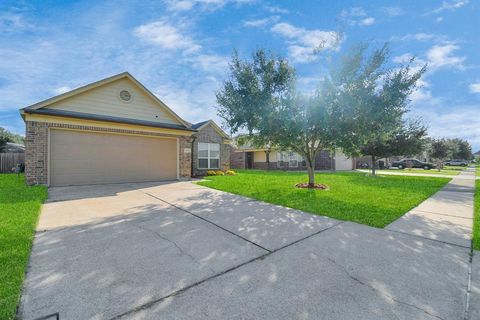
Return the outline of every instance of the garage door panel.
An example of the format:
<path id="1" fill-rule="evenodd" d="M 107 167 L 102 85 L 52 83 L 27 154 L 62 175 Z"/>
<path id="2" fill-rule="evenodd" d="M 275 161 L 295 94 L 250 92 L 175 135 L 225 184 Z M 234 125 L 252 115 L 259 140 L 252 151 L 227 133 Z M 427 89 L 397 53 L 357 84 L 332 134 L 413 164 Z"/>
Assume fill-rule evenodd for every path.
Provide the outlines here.
<path id="1" fill-rule="evenodd" d="M 111 183 L 170 180 L 177 178 L 177 152 L 176 139 L 127 135 L 61 130 L 50 130 L 50 184 L 54 186 Z"/>

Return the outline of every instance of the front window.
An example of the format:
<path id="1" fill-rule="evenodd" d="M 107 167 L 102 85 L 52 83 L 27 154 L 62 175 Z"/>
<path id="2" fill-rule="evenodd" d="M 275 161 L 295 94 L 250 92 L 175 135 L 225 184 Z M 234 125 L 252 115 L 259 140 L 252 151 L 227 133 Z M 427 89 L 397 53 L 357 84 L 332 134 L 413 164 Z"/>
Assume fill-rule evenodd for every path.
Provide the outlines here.
<path id="1" fill-rule="evenodd" d="M 289 167 L 298 167 L 298 158 L 297 153 L 293 152 L 289 152 Z"/>
<path id="2" fill-rule="evenodd" d="M 220 155 L 220 145 L 215 143 L 198 143 L 198 169 L 219 169 Z"/>

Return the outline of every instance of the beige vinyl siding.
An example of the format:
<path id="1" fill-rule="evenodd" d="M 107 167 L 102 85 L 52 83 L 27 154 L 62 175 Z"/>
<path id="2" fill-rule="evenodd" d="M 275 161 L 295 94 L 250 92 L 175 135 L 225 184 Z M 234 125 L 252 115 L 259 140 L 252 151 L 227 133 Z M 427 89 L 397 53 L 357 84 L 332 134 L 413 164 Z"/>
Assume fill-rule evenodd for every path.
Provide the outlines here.
<path id="1" fill-rule="evenodd" d="M 254 162 L 266 162 L 266 155 L 265 151 L 254 151 Z M 271 151 L 269 157 L 270 162 L 276 162 L 277 160 L 277 152 L 275 151 Z"/>
<path id="2" fill-rule="evenodd" d="M 345 170 L 353 170 L 353 160 L 352 158 L 348 158 L 344 153 L 339 150 L 336 150 L 335 155 L 335 169 L 340 171 Z"/>
<path id="3" fill-rule="evenodd" d="M 49 154 L 50 186 L 79 185 L 151 181 L 172 180 L 177 178 L 177 139 L 165 138 L 81 131 L 50 129 L 50 150 Z"/>
<path id="4" fill-rule="evenodd" d="M 180 124 L 180 122 L 176 119 L 171 114 L 128 79 L 124 78 L 106 84 L 52 104 L 45 108 L 52 109 L 117 117 L 172 124 Z M 132 96 L 132 100 L 127 103 L 119 99 L 119 93 L 123 90 L 128 90 Z"/>

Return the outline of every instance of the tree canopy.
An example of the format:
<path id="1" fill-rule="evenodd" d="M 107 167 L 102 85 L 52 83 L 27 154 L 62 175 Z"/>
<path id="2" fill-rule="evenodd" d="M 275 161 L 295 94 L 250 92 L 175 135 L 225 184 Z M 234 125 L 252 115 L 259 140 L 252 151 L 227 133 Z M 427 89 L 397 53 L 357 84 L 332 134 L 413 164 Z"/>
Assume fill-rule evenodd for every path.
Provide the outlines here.
<path id="1" fill-rule="evenodd" d="M 375 162 L 378 158 L 417 152 L 422 149 L 427 129 L 418 121 L 409 122 L 405 120 L 405 115 L 408 111 L 409 96 L 416 87 L 417 82 L 426 70 L 426 66 L 416 70 L 412 69 L 413 58 L 407 65 L 388 68 L 389 49 L 387 45 L 374 50 L 370 54 L 368 45 L 360 45 L 352 50 L 344 57 L 328 79 L 328 85 L 330 89 L 330 103 L 338 136 L 337 143 L 346 153 L 352 156 L 361 155 L 371 156 L 373 165 L 372 173 L 375 174 Z"/>
<path id="2" fill-rule="evenodd" d="M 2 127 L 0 127 L 0 147 L 7 143 L 8 142 L 22 144 L 24 144 L 24 137 L 20 135 L 13 133 L 7 130 Z"/>
<path id="3" fill-rule="evenodd" d="M 295 85 L 295 71 L 286 60 L 261 49 L 254 53 L 251 60 L 241 60 L 235 51 L 230 66 L 230 77 L 217 93 L 218 115 L 223 118 L 234 134 L 244 128 L 255 142 L 297 152 L 305 161 L 309 177 L 309 186 L 314 186 L 314 167 L 316 154 L 323 149 L 334 149 L 339 147 L 351 156 L 366 152 L 373 156 L 398 153 L 418 148 L 425 133 L 425 129 L 420 123 L 408 123 L 402 118 L 407 111 L 408 97 L 414 89 L 417 81 L 425 71 L 425 67 L 413 71 L 409 64 L 391 69 L 387 69 L 388 45 L 370 52 L 368 46 L 360 45 L 352 50 L 339 61 L 338 66 L 325 75 L 313 94 L 303 94 L 297 91 Z"/>

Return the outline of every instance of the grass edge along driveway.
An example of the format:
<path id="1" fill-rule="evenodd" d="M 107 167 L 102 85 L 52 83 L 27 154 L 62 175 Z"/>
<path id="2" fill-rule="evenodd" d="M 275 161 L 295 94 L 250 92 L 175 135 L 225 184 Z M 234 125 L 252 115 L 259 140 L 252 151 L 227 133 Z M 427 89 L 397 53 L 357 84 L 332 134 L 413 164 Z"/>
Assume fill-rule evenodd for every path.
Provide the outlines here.
<path id="1" fill-rule="evenodd" d="M 47 188 L 44 186 L 38 186 L 26 187 L 23 175 L 18 176 L 15 174 L 1 174 L 0 177 L 0 319 L 14 319 L 18 303 L 21 293 L 25 272 L 27 266 L 40 210 L 42 203 L 47 199 Z"/>
<path id="2" fill-rule="evenodd" d="M 200 185 L 256 199 L 271 203 L 337 219 L 360 223 L 375 227 L 384 227 L 400 217 L 439 190 L 451 180 L 449 178 L 419 177 L 393 175 L 372 177 L 362 173 L 348 172 L 316 173 L 316 182 L 327 184 L 331 190 L 317 190 L 299 189 L 294 187 L 296 183 L 308 181 L 306 173 L 300 172 L 249 170 L 238 170 L 238 176 L 210 176 L 197 183 Z"/>
<path id="3" fill-rule="evenodd" d="M 480 250 L 480 180 L 477 179 L 475 182 L 476 182 L 475 194 L 474 205 L 474 221 L 473 234 L 472 241 L 473 249 L 478 250 Z M 477 171 L 477 176 L 480 176 L 480 171 Z"/>

